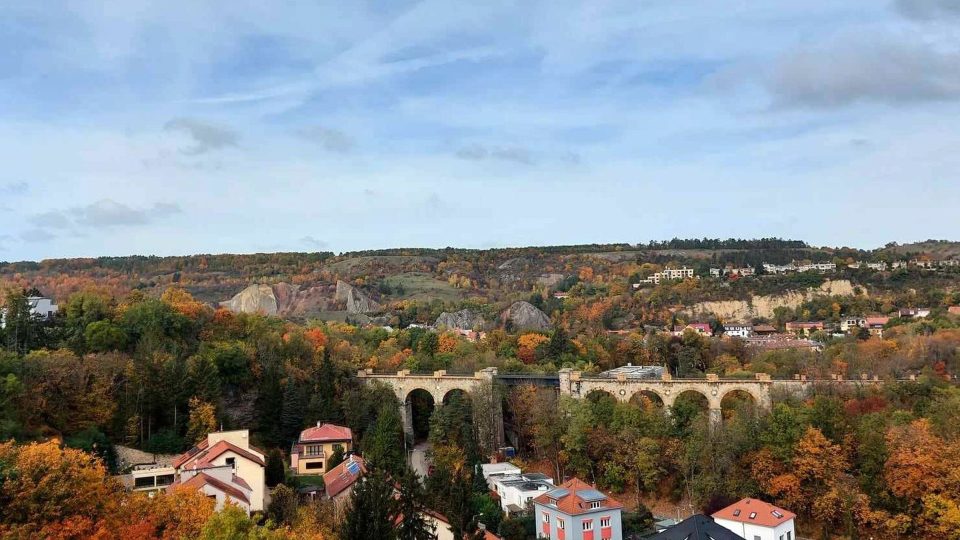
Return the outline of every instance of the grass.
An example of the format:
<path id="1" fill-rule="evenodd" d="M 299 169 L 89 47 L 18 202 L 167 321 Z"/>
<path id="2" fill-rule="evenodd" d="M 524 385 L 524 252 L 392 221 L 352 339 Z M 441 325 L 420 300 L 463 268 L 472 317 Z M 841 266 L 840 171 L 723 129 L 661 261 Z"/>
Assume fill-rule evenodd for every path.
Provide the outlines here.
<path id="1" fill-rule="evenodd" d="M 452 286 L 448 282 L 437 279 L 429 274 L 417 272 L 411 272 L 388 277 L 384 280 L 392 289 L 396 289 L 398 285 L 402 285 L 405 293 L 399 296 L 391 295 L 391 299 L 410 299 L 427 301 L 437 299 L 444 301 L 458 301 L 464 298 L 465 292 Z"/>

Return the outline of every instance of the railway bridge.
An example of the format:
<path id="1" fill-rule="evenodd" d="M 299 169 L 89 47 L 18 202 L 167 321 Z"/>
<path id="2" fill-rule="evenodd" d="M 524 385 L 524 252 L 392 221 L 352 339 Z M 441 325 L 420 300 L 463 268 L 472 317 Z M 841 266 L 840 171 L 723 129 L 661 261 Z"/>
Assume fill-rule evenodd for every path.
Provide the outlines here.
<path id="1" fill-rule="evenodd" d="M 419 390 L 430 395 L 435 405 L 443 404 L 455 392 L 469 393 L 480 384 L 496 382 L 510 386 L 528 384 L 557 389 L 561 396 L 583 399 L 598 392 L 608 394 L 620 402 L 636 402 L 643 398 L 664 409 L 668 414 L 679 396 L 689 394 L 702 396 L 707 403 L 711 424 L 718 425 L 722 420 L 722 405 L 725 397 L 733 393 L 748 397 L 759 410 L 769 411 L 772 406 L 772 394 L 779 391 L 799 396 L 807 395 L 815 384 L 824 383 L 850 385 L 881 384 L 878 380 L 845 380 L 811 381 L 799 376 L 793 380 L 773 380 L 767 374 L 756 374 L 755 379 L 722 379 L 713 374 L 701 379 L 675 379 L 665 372 L 660 378 L 632 378 L 620 373 L 616 377 L 589 375 L 567 368 L 561 370 L 555 375 L 499 374 L 497 368 L 490 367 L 470 375 L 450 374 L 443 370 L 427 373 L 412 373 L 406 370 L 391 374 L 376 374 L 371 370 L 360 371 L 357 376 L 364 382 L 378 381 L 391 387 L 401 402 L 405 433 L 413 435 L 413 415 L 411 395 Z M 502 442 L 502 411 L 497 411 L 501 420 L 499 437 Z"/>

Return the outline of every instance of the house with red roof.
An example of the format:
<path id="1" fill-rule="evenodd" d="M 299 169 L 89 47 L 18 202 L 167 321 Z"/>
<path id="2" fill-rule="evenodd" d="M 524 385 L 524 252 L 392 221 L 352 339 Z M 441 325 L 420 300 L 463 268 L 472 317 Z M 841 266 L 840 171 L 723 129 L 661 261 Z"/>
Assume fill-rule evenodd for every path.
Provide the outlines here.
<path id="1" fill-rule="evenodd" d="M 711 515 L 715 523 L 746 539 L 755 540 L 796 540 L 795 523 L 796 514 L 758 499 L 745 498 Z"/>
<path id="2" fill-rule="evenodd" d="M 599 491 L 594 487 L 576 478 L 572 478 L 559 486 L 533 499 L 534 513 L 538 538 L 548 538 L 552 540 L 622 540 L 623 534 L 621 516 L 623 505 Z"/>
<path id="3" fill-rule="evenodd" d="M 327 472 L 323 476 L 326 497 L 337 502 L 344 502 L 348 501 L 354 485 L 367 471 L 365 461 L 359 456 L 351 453 L 344 461 Z"/>
<path id="4" fill-rule="evenodd" d="M 352 442 L 352 432 L 350 428 L 333 424 L 318 422 L 315 427 L 311 427 L 301 432 L 297 443 L 292 446 L 291 453 L 291 470 L 296 474 L 323 474 L 326 470 L 327 461 L 337 446 L 345 453 L 353 449 Z"/>
<path id="5" fill-rule="evenodd" d="M 713 331 L 711 327 L 708 323 L 691 323 L 684 326 L 680 326 L 678 325 L 673 328 L 673 335 L 680 337 L 683 335 L 685 331 L 690 330 L 699 335 L 710 337 L 713 335 Z"/>
<path id="6" fill-rule="evenodd" d="M 176 458 L 172 464 L 175 471 L 176 479 L 167 489 L 175 489 L 185 487 L 199 490 L 216 500 L 218 511 L 228 502 L 235 504 L 249 512 L 264 510 L 266 489 L 265 480 L 265 453 L 249 444 L 249 430 L 238 430 L 211 433 L 194 447 Z"/>

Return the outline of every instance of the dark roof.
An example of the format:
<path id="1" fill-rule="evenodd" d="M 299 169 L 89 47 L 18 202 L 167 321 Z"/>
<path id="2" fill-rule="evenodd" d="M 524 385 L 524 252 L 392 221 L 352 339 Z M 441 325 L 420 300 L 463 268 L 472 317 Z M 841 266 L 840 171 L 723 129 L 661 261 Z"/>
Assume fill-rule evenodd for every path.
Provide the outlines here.
<path id="1" fill-rule="evenodd" d="M 744 540 L 742 537 L 723 527 L 717 524 L 709 517 L 702 514 L 696 514 L 665 530 L 654 537 L 657 540 Z"/>

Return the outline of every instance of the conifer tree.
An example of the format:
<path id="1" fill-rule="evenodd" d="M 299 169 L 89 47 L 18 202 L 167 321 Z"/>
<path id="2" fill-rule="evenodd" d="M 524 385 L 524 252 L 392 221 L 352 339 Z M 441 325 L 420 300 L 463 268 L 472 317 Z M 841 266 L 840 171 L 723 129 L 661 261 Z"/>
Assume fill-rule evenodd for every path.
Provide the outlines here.
<path id="1" fill-rule="evenodd" d="M 341 531 L 341 540 L 392 540 L 396 538 L 394 529 L 395 503 L 393 496 L 393 488 L 387 480 L 383 472 L 371 466 L 367 474 L 354 484 L 353 491 L 351 495 L 351 504 Z"/>
<path id="2" fill-rule="evenodd" d="M 435 527 L 425 519 L 424 512 L 426 508 L 424 503 L 425 491 L 416 472 L 409 469 L 400 479 L 399 496 L 396 502 L 396 513 L 400 519 L 396 529 L 396 540 L 430 540 L 435 538 Z"/>

